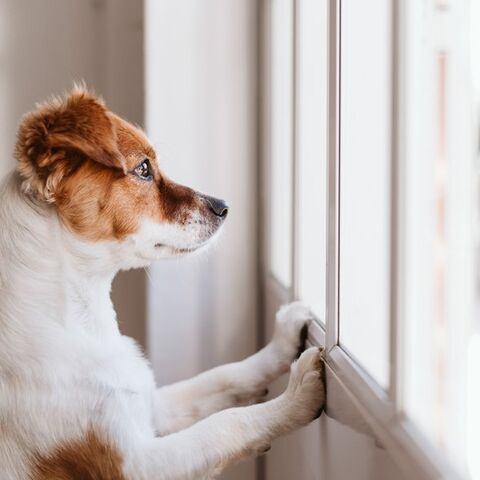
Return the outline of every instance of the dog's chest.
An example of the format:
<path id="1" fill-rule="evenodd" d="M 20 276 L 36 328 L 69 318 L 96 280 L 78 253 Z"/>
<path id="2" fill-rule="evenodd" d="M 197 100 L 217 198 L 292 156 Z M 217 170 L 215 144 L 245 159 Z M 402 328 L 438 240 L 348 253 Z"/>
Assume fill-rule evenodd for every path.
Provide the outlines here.
<path id="1" fill-rule="evenodd" d="M 83 364 L 83 374 L 84 378 L 89 379 L 115 391 L 139 394 L 152 391 L 154 387 L 154 381 L 152 372 L 148 363 L 133 340 L 127 337 L 119 337 L 116 341 L 108 344 L 98 344 L 91 348 L 89 357 L 77 360 Z"/>
<path id="2" fill-rule="evenodd" d="M 131 339 L 123 336 L 118 343 L 96 351 L 91 360 L 86 362 L 83 378 L 86 385 L 86 395 L 92 394 L 95 399 L 100 397 L 102 406 L 102 414 L 111 417 L 127 417 L 143 430 L 150 432 L 152 425 L 152 403 L 155 384 L 150 366 Z"/>
<path id="3" fill-rule="evenodd" d="M 63 430 L 74 431 L 79 427 L 87 425 L 100 425 L 109 430 L 114 426 L 127 424 L 134 425 L 137 431 L 150 435 L 153 431 L 152 418 L 152 400 L 155 386 L 152 371 L 134 341 L 127 337 L 118 336 L 105 342 L 91 340 L 79 337 L 72 342 L 70 337 L 56 343 L 63 346 L 43 354 L 42 373 L 32 372 L 36 379 L 24 385 L 29 391 L 29 404 L 20 401 L 26 409 L 35 409 L 35 416 L 50 416 L 54 424 Z"/>

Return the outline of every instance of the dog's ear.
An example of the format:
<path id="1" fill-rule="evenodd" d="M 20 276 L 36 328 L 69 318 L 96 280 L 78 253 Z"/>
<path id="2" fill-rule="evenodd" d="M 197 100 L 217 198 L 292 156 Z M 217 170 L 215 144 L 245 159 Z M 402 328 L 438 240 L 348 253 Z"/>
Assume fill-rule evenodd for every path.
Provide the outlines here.
<path id="1" fill-rule="evenodd" d="M 42 105 L 24 117 L 19 127 L 15 152 L 18 163 L 18 170 L 23 178 L 24 188 L 44 200 L 51 202 L 55 201 L 55 193 L 64 177 L 77 168 L 83 162 L 89 159 L 109 167 L 126 172 L 126 163 L 117 146 L 117 139 L 112 117 L 102 101 L 81 87 L 77 87 L 63 99 L 54 99 Z"/>

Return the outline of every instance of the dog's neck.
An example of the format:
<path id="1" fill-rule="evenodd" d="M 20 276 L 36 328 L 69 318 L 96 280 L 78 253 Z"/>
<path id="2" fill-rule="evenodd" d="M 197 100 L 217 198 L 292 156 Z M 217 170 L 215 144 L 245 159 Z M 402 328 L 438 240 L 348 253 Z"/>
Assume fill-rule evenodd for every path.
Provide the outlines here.
<path id="1" fill-rule="evenodd" d="M 25 327 L 32 322 L 54 322 L 71 329 L 80 329 L 102 338 L 119 334 L 115 314 L 110 298 L 111 282 L 118 269 L 115 252 L 109 244 L 83 242 L 74 237 L 61 223 L 53 206 L 37 203 L 22 192 L 18 175 L 12 174 L 0 188 L 0 222 L 3 230 L 0 235 L 0 322 L 25 322 Z"/>

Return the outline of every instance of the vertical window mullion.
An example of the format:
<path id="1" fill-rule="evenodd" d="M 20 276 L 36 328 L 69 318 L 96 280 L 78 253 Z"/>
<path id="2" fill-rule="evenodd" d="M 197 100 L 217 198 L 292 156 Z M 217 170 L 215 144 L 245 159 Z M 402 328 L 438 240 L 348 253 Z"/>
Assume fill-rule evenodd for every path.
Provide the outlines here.
<path id="1" fill-rule="evenodd" d="M 299 280 L 298 276 L 299 270 L 298 266 L 299 250 L 299 230 L 298 225 L 299 217 L 298 213 L 299 201 L 299 173 L 297 149 L 298 105 L 298 83 L 297 79 L 298 71 L 297 69 L 298 65 L 298 9 L 297 0 L 291 0 L 293 4 L 292 9 L 293 13 L 292 18 L 292 78 L 292 151 L 291 153 L 292 167 L 292 253 L 291 257 L 292 263 L 292 290 L 291 295 L 293 300 L 299 297 Z"/>
<path id="2" fill-rule="evenodd" d="M 329 0 L 328 39 L 328 53 L 329 57 L 328 66 L 328 110 L 327 181 L 327 208 L 328 214 L 326 231 L 327 235 L 327 294 L 326 317 L 326 347 L 328 351 L 338 344 L 339 327 L 338 322 L 338 283 L 339 261 L 339 178 L 340 146 L 340 116 L 340 73 L 341 37 L 340 26 L 341 0 Z"/>
<path id="3" fill-rule="evenodd" d="M 404 181 L 403 148 L 405 135 L 404 130 L 404 82 L 402 75 L 405 63 L 403 50 L 405 7 L 404 3 L 394 0 L 392 11 L 392 132 L 391 206 L 392 217 L 391 226 L 391 286 L 390 299 L 391 303 L 390 320 L 390 375 L 389 398 L 396 414 L 400 413 L 402 400 L 402 359 L 403 343 L 402 320 L 404 313 L 402 307 L 404 294 L 403 290 L 404 274 L 403 266 L 404 246 L 403 238 L 404 220 L 404 194 L 403 187 Z"/>

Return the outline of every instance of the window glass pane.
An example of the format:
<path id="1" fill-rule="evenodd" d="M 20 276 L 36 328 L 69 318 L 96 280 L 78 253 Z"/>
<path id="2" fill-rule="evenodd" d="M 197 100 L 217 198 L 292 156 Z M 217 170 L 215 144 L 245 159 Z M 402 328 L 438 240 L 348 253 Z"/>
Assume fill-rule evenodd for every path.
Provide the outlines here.
<path id="1" fill-rule="evenodd" d="M 291 286 L 292 216 L 292 162 L 293 108 L 292 104 L 293 74 L 293 13 L 291 0 L 272 0 L 271 75 L 271 167 L 269 171 L 271 176 L 271 192 L 270 196 L 271 214 L 270 262 L 271 270 L 278 280 L 286 287 Z"/>
<path id="2" fill-rule="evenodd" d="M 326 188 L 327 118 L 327 23 L 327 0 L 303 0 L 297 3 L 297 140 L 298 182 L 299 191 L 298 196 L 298 296 L 311 306 L 316 316 L 323 322 L 325 317 L 326 219 Z"/>
<path id="3" fill-rule="evenodd" d="M 406 36 L 406 135 L 405 148 L 406 164 L 404 193 L 405 203 L 405 275 L 403 288 L 405 292 L 404 393 L 405 412 L 436 445 L 444 450 L 454 463 L 468 471 L 472 478 L 480 478 L 479 448 L 480 442 L 480 350 L 479 265 L 479 178 L 480 166 L 478 149 L 480 100 L 480 76 L 477 71 L 480 54 L 480 1 L 447 2 L 448 8 L 435 1 L 426 8 L 412 0 L 407 3 Z"/>
<path id="4" fill-rule="evenodd" d="M 390 214 L 391 106 L 391 3 L 384 0 L 361 2 L 357 0 L 343 0 L 341 4 L 341 62 L 340 189 L 340 253 L 339 300 L 340 343 L 383 387 L 388 385 L 389 362 Z"/>

